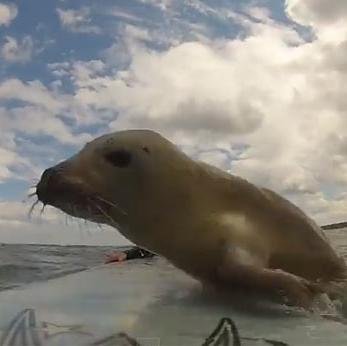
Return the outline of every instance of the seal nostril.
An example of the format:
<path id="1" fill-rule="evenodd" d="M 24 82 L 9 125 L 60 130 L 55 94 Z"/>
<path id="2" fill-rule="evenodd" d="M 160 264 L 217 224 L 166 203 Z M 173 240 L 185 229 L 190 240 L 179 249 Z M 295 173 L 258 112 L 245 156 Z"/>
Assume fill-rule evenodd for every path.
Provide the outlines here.
<path id="1" fill-rule="evenodd" d="M 42 179 L 48 179 L 55 173 L 55 169 L 53 168 L 49 168 L 47 169 L 43 172 L 41 180 Z"/>
<path id="2" fill-rule="evenodd" d="M 36 189 L 36 193 L 38 197 L 39 200 L 45 204 L 49 201 L 50 189 L 52 185 L 52 181 L 54 177 L 56 174 L 56 170 L 53 168 L 49 168 L 44 171 L 38 184 Z"/>

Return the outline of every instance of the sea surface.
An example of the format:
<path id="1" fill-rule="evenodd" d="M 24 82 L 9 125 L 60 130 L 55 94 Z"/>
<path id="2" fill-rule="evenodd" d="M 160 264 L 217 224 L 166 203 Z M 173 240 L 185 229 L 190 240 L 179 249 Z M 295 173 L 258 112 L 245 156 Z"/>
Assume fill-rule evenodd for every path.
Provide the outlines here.
<path id="1" fill-rule="evenodd" d="M 20 244 L 0 244 L 0 290 L 8 289 L 20 286 L 28 283 L 50 279 L 81 271 L 103 264 L 105 260 L 105 255 L 113 251 L 125 249 L 128 247 L 85 246 L 70 246 L 48 245 Z"/>
<path id="2" fill-rule="evenodd" d="M 105 255 L 113 251 L 125 249 L 128 247 L 85 246 L 69 246 L 47 245 L 17 244 L 0 244 L 0 290 L 9 289 L 37 281 L 42 281 L 81 271 L 103 264 L 105 259 Z M 327 230 L 325 232 L 334 247 L 347 261 L 347 228 Z"/>

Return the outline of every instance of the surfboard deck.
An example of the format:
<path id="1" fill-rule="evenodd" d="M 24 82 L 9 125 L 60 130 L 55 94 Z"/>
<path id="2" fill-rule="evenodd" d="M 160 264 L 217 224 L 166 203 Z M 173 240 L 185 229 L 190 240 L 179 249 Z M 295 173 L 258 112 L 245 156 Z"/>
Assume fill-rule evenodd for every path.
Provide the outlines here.
<path id="1" fill-rule="evenodd" d="M 0 292 L 0 346 L 34 346 L 49 345 L 84 346 L 88 345 L 117 346 L 179 346 L 238 345 L 343 346 L 347 345 L 347 326 L 315 316 L 294 312 L 283 307 L 265 305 L 247 302 L 247 296 L 239 297 L 240 304 L 230 304 L 219 300 L 211 299 L 202 294 L 198 284 L 192 279 L 180 271 L 174 268 L 161 258 L 149 260 L 138 260 L 101 266 L 93 269 L 40 283 L 31 284 L 21 288 Z"/>

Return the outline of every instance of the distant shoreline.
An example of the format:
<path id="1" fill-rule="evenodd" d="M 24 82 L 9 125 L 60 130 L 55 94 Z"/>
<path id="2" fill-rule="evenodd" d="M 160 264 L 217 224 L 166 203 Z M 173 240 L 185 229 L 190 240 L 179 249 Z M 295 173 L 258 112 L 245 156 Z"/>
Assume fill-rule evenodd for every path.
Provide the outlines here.
<path id="1" fill-rule="evenodd" d="M 337 229 L 342 228 L 346 228 L 347 226 L 347 222 L 342 222 L 338 223 L 335 223 L 321 226 L 322 229 L 325 230 Z"/>

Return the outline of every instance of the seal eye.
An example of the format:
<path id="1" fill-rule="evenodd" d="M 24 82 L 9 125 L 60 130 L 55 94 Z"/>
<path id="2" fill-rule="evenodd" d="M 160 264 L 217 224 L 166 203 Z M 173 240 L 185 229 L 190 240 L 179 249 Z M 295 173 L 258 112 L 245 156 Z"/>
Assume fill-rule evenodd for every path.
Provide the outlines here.
<path id="1" fill-rule="evenodd" d="M 150 151 L 148 147 L 144 146 L 143 148 L 142 146 L 142 150 L 146 152 L 148 155 L 150 152 Z"/>
<path id="2" fill-rule="evenodd" d="M 124 168 L 122 167 L 126 167 L 130 164 L 131 160 L 131 155 L 128 151 L 124 150 L 118 150 L 106 154 L 105 157 L 106 160 L 114 166 Z"/>

